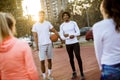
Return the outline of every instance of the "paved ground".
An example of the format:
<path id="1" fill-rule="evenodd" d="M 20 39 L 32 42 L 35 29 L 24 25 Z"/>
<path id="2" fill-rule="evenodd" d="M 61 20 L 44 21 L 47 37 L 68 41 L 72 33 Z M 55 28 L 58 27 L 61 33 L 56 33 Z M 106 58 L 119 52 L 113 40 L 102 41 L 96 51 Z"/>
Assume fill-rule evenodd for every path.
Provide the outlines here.
<path id="1" fill-rule="evenodd" d="M 72 80 L 70 79 L 72 71 L 69 63 L 68 56 L 66 52 L 65 48 L 54 48 L 53 52 L 54 51 L 53 67 L 53 73 L 52 75 L 54 76 L 54 80 Z M 81 55 L 83 62 L 84 71 L 86 79 L 87 80 L 99 80 L 100 71 L 99 71 L 95 56 L 94 52 L 94 48 L 93 45 L 84 45 L 86 46 L 81 46 Z M 39 73 L 40 80 L 42 80 L 42 77 L 40 68 L 40 64 L 37 53 L 33 52 L 33 57 L 34 55 L 35 62 L 37 66 Z M 75 58 L 75 63 L 78 76 L 78 79 L 75 80 L 80 80 L 79 71 L 79 70 L 76 59 Z M 47 67 L 47 62 L 46 65 Z"/>

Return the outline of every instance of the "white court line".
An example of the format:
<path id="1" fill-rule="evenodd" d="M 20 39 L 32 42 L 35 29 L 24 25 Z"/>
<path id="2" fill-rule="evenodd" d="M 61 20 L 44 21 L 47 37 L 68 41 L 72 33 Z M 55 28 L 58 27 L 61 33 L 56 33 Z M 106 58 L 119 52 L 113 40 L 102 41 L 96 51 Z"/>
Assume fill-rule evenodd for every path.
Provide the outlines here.
<path id="1" fill-rule="evenodd" d="M 94 67 L 95 68 L 90 68 L 86 70 L 84 70 L 84 72 L 88 72 L 94 70 L 98 70 L 98 68 Z"/>

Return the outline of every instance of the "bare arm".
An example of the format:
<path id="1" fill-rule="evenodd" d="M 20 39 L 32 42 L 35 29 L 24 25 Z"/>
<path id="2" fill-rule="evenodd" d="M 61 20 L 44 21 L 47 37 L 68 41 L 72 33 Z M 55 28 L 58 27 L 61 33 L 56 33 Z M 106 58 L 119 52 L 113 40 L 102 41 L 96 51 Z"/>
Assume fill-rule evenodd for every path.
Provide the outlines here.
<path id="1" fill-rule="evenodd" d="M 39 50 L 38 45 L 38 37 L 37 32 L 33 32 L 34 39 L 36 46 L 36 50 Z"/>

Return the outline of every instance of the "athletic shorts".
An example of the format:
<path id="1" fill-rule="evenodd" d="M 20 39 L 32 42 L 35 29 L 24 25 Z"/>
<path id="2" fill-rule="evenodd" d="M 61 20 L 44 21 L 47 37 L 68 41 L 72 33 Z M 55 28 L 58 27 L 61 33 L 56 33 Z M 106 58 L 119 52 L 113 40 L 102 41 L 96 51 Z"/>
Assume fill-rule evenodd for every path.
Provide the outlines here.
<path id="1" fill-rule="evenodd" d="M 47 59 L 52 59 L 53 57 L 52 44 L 47 44 L 45 45 L 40 45 L 39 48 L 39 57 L 40 61 L 45 60 L 47 56 Z"/>
<path id="2" fill-rule="evenodd" d="M 102 71 L 101 80 L 120 80 L 120 64 L 115 64 L 117 65 L 102 65 Z"/>

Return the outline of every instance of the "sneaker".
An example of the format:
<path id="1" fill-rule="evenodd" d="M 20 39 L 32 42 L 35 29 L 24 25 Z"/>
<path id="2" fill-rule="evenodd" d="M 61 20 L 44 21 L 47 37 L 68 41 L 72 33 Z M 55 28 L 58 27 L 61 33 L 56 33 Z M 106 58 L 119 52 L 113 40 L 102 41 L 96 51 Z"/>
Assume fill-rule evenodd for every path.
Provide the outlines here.
<path id="1" fill-rule="evenodd" d="M 49 80 L 46 78 L 42 79 L 45 80 Z"/>
<path id="2" fill-rule="evenodd" d="M 55 79 L 51 76 L 48 76 L 48 80 L 53 80 Z"/>
<path id="3" fill-rule="evenodd" d="M 75 79 L 77 77 L 77 73 L 75 72 L 73 72 L 72 75 L 72 79 Z"/>
<path id="4" fill-rule="evenodd" d="M 84 75 L 80 77 L 81 80 L 85 80 L 85 76 Z"/>

